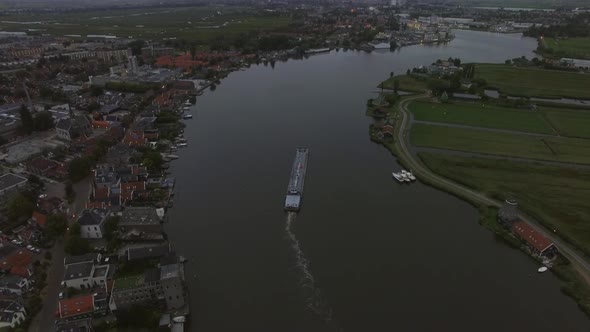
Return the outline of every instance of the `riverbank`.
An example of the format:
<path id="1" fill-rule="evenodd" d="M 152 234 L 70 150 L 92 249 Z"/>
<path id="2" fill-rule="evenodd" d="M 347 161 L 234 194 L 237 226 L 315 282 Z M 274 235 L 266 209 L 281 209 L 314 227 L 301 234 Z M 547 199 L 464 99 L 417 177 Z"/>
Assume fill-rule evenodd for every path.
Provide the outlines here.
<path id="1" fill-rule="evenodd" d="M 533 257 L 527 249 L 511 234 L 497 224 L 495 216 L 500 203 L 484 194 L 480 193 L 478 187 L 467 187 L 457 184 L 457 179 L 446 174 L 442 174 L 444 178 L 432 173 L 431 167 L 408 148 L 409 127 L 410 117 L 407 104 L 413 100 L 426 97 L 426 94 L 403 98 L 391 107 L 387 108 L 388 118 L 399 119 L 395 121 L 395 139 L 390 141 L 374 136 L 375 130 L 371 130 L 371 139 L 385 146 L 407 168 L 412 169 L 419 179 L 427 184 L 456 196 L 470 203 L 480 211 L 481 217 L 480 224 L 491 230 L 498 236 L 513 247 L 517 247 L 528 253 L 530 257 Z M 588 270 L 580 256 L 571 250 L 555 241 L 561 251 L 570 260 L 564 258 L 557 260 L 553 266 L 554 273 L 562 280 L 561 291 L 575 299 L 579 306 L 586 314 L 590 316 L 590 304 L 588 300 L 590 293 Z M 521 216 L 527 222 L 532 221 L 530 217 Z M 461 177 L 460 172 L 453 172 L 457 177 Z M 446 180 L 450 178 L 454 181 Z"/>

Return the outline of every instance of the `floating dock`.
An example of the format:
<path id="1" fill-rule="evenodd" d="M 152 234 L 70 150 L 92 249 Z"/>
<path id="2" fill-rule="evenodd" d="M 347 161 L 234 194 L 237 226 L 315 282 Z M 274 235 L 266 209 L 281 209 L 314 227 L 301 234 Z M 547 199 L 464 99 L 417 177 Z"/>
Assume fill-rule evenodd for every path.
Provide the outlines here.
<path id="1" fill-rule="evenodd" d="M 286 197 L 285 202 L 285 211 L 299 211 L 301 202 L 308 159 L 309 150 L 306 148 L 297 148 L 294 162 L 291 174 Z"/>

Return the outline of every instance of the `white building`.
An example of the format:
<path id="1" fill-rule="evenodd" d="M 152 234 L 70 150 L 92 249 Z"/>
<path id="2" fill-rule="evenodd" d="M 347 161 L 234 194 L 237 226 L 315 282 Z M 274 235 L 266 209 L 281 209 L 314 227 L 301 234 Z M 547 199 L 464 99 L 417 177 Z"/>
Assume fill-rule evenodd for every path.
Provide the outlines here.
<path id="1" fill-rule="evenodd" d="M 106 210 L 98 209 L 94 209 L 92 210 L 84 210 L 80 215 L 77 221 L 80 227 L 80 236 L 83 238 L 98 239 L 103 238 L 104 230 L 104 225 L 107 218 L 108 213 Z"/>
<path id="2" fill-rule="evenodd" d="M 104 287 L 107 281 L 110 265 L 98 265 L 101 259 L 101 255 L 97 253 L 85 254 L 87 255 L 65 257 L 64 262 L 65 269 L 63 281 L 66 287 L 71 287 L 77 289 L 91 289 L 98 286 Z"/>
<path id="3" fill-rule="evenodd" d="M 15 300 L 2 299 L 0 302 L 0 328 L 11 327 L 9 328 L 14 328 L 24 322 L 26 318 L 26 312 L 24 306 Z"/>

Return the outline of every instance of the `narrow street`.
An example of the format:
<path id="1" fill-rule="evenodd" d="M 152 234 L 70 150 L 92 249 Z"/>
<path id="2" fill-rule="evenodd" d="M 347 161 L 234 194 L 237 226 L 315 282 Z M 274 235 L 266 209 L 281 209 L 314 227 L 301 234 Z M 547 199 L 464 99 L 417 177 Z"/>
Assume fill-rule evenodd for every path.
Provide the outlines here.
<path id="1" fill-rule="evenodd" d="M 50 251 L 52 255 L 51 265 L 48 270 L 47 279 L 47 286 L 41 291 L 41 297 L 43 301 L 43 305 L 41 310 L 33 320 L 29 328 L 29 332 L 43 332 L 53 330 L 55 318 L 55 312 L 57 309 L 57 305 L 58 295 L 60 291 L 60 283 L 63 277 L 64 271 L 63 261 L 65 256 L 64 247 L 64 239 L 59 239 Z"/>
<path id="2" fill-rule="evenodd" d="M 40 312 L 36 315 L 28 329 L 29 332 L 44 332 L 53 330 L 55 319 L 55 313 L 57 309 L 58 295 L 61 290 L 60 285 L 63 278 L 64 271 L 64 267 L 63 263 L 65 255 L 64 248 L 65 246 L 64 239 L 59 239 L 51 250 L 52 258 L 47 274 L 47 286 L 41 292 L 41 297 L 43 301 L 43 306 Z M 72 214 L 76 216 L 83 210 L 88 199 L 92 177 L 90 176 L 72 186 L 76 194 L 75 199 L 70 208 L 69 223 L 75 222 L 75 218 L 72 218 Z"/>

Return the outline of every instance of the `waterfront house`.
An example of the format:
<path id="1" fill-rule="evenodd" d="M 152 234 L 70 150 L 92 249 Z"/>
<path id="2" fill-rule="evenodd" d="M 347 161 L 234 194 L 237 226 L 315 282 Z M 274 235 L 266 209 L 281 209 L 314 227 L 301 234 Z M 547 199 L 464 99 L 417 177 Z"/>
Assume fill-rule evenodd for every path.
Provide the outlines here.
<path id="1" fill-rule="evenodd" d="M 170 254 L 171 250 L 169 243 L 164 243 L 162 244 L 145 246 L 137 247 L 130 247 L 125 251 L 126 255 L 126 259 L 129 261 L 134 261 L 155 258 L 160 258 L 164 256 Z"/>
<path id="2" fill-rule="evenodd" d="M 125 278 L 117 279 L 114 282 L 109 307 L 112 311 L 138 304 L 147 303 L 162 303 L 169 310 L 182 308 L 185 304 L 184 271 L 175 254 L 169 254 L 160 260 L 160 267 L 148 269 L 144 273 Z"/>
<path id="3" fill-rule="evenodd" d="M 151 207 L 127 207 L 123 212 L 121 219 L 118 225 L 120 232 L 123 234 L 134 230 L 145 233 L 162 233 L 162 227 L 160 218 L 157 214 L 155 208 Z"/>

